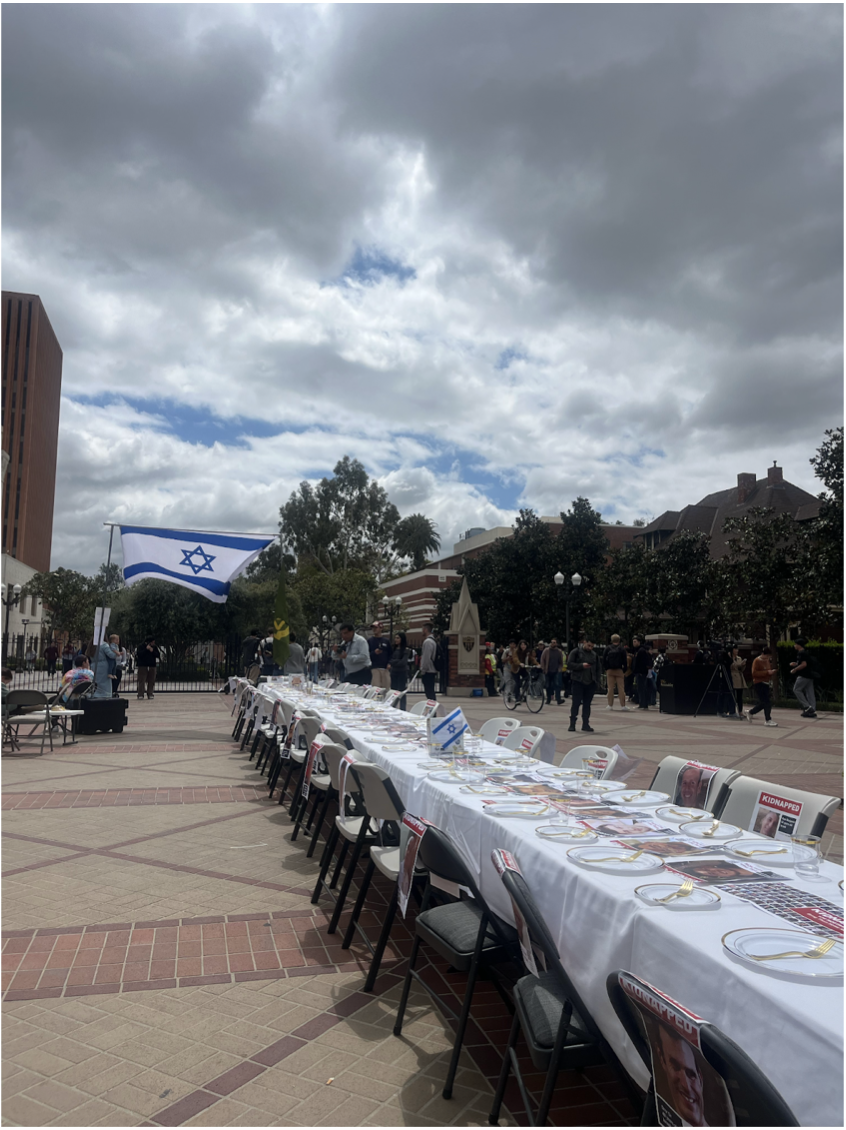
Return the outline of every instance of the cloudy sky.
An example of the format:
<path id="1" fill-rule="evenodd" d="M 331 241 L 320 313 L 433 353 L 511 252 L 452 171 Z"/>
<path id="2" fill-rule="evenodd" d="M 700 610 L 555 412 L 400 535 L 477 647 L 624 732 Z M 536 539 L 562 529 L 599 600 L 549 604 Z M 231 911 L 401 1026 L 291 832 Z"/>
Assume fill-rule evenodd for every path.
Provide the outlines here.
<path id="1" fill-rule="evenodd" d="M 817 492 L 809 460 L 827 428 L 842 423 L 842 9 L 837 5 L 3 5 L 3 287 L 40 294 L 65 353 L 53 563 L 93 572 L 105 555 L 104 520 L 250 531 L 275 531 L 279 506 L 303 478 L 318 480 L 345 454 L 361 459 L 404 514 L 420 510 L 435 520 L 445 549 L 468 527 L 509 523 L 521 505 L 550 515 L 585 494 L 610 522 L 677 508 L 778 460 L 790 480 Z"/>

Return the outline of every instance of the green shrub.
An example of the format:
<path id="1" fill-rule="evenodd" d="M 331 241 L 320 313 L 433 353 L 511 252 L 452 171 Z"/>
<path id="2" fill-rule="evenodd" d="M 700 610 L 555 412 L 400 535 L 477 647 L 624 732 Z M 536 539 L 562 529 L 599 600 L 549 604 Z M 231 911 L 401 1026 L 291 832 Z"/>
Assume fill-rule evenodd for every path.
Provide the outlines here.
<path id="1" fill-rule="evenodd" d="M 821 678 L 815 681 L 815 696 L 820 707 L 829 710 L 842 711 L 844 699 L 843 670 L 844 644 L 836 642 L 823 642 L 810 639 L 806 650 L 815 657 L 821 671 Z M 779 692 L 776 701 L 779 705 L 798 708 L 799 704 L 792 694 L 793 679 L 790 664 L 795 660 L 796 652 L 792 641 L 781 641 L 777 648 L 777 663 L 779 671 Z"/>

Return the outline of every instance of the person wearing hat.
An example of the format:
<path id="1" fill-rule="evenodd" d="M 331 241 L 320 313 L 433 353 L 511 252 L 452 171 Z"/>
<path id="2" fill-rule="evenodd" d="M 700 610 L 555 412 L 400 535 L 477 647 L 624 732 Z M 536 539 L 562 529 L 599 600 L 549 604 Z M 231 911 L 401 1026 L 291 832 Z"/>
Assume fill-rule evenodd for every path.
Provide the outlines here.
<path id="1" fill-rule="evenodd" d="M 391 648 L 390 641 L 383 636 L 383 627 L 381 622 L 377 621 L 372 624 L 373 635 L 368 642 L 371 661 L 371 677 L 372 685 L 386 690 L 390 689 L 390 666 Z"/>

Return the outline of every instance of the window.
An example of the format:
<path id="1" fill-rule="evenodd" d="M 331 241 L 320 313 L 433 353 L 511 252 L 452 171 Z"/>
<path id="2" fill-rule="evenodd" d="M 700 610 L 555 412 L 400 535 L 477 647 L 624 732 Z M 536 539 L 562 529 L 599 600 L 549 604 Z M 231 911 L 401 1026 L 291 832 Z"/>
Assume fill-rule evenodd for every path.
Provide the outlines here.
<path id="1" fill-rule="evenodd" d="M 31 598 L 31 613 L 30 611 L 31 618 L 35 618 L 37 613 L 37 607 L 38 599 L 34 594 Z"/>

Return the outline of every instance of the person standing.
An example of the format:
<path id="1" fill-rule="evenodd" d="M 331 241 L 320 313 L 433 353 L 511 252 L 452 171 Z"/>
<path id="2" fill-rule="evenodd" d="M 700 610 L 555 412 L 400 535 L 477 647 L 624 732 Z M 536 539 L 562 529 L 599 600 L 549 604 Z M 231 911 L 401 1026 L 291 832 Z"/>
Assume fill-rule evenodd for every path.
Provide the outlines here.
<path id="1" fill-rule="evenodd" d="M 341 638 L 343 642 L 339 651 L 339 656 L 343 662 L 345 681 L 357 685 L 370 685 L 370 668 L 371 664 L 368 643 L 365 637 L 355 632 L 354 624 L 346 623 L 340 627 Z"/>
<path id="2" fill-rule="evenodd" d="M 496 655 L 492 646 L 487 644 L 484 659 L 484 670 L 485 684 L 489 697 L 494 697 L 496 694 Z"/>
<path id="3" fill-rule="evenodd" d="M 746 662 L 739 654 L 739 650 L 736 646 L 731 649 L 731 677 L 736 703 L 736 712 L 738 717 L 744 717 L 743 702 L 743 693 L 747 686 L 744 673 Z"/>
<path id="4" fill-rule="evenodd" d="M 137 696 L 140 701 L 146 695 L 149 700 L 154 697 L 153 688 L 155 683 L 157 664 L 161 654 L 153 636 L 148 636 L 143 644 L 137 650 L 136 656 L 137 678 Z"/>
<path id="5" fill-rule="evenodd" d="M 46 671 L 48 676 L 55 676 L 57 662 L 59 655 L 58 649 L 52 639 L 50 643 L 44 651 L 43 655 L 46 662 Z"/>
<path id="6" fill-rule="evenodd" d="M 796 659 L 790 665 L 795 680 L 794 685 L 794 694 L 804 708 L 800 717 L 813 719 L 817 719 L 814 683 L 813 678 L 816 664 L 812 658 L 806 650 L 807 639 L 799 636 L 795 641 Z"/>
<path id="7" fill-rule="evenodd" d="M 68 639 L 61 652 L 62 664 L 62 675 L 66 674 L 73 667 L 74 657 L 74 650 L 72 645 Z"/>
<path id="8" fill-rule="evenodd" d="M 408 647 L 406 634 L 402 632 L 397 632 L 394 637 L 389 667 L 390 675 L 390 689 L 396 691 L 405 691 L 408 685 L 412 659 L 412 655 Z M 406 697 L 404 693 L 396 704 L 399 709 L 406 710 Z"/>
<path id="9" fill-rule="evenodd" d="M 371 662 L 371 684 L 386 690 L 390 688 L 390 681 L 389 666 L 392 647 L 388 639 L 383 636 L 383 625 L 377 621 L 372 624 L 373 635 L 368 641 L 368 645 Z"/>
<path id="10" fill-rule="evenodd" d="M 252 629 L 250 633 L 242 642 L 242 661 L 244 669 L 244 675 L 248 677 L 252 666 L 256 663 L 257 656 L 260 645 L 260 638 L 258 629 Z"/>
<path id="11" fill-rule="evenodd" d="M 421 651 L 420 672 L 426 698 L 431 701 L 435 700 L 435 683 L 437 671 L 437 645 L 432 633 L 434 626 L 430 623 L 425 623 L 422 628 L 423 640 Z"/>
<path id="12" fill-rule="evenodd" d="M 319 677 L 319 670 L 321 655 L 320 648 L 316 643 L 312 643 L 306 657 L 309 677 L 311 681 L 316 682 Z"/>
<path id="13" fill-rule="evenodd" d="M 628 659 L 627 652 L 618 634 L 613 634 L 610 639 L 610 645 L 603 656 L 607 681 L 607 689 L 608 711 L 613 709 L 615 690 L 620 702 L 620 708 L 625 711 L 630 709 L 626 704 L 625 675 Z"/>
<path id="14" fill-rule="evenodd" d="M 113 697 L 113 687 L 117 656 L 119 651 L 119 639 L 118 635 L 112 635 L 107 642 L 105 641 L 96 648 L 93 667 L 95 684 L 95 688 L 92 694 L 92 699 L 109 699 Z"/>
<path id="15" fill-rule="evenodd" d="M 744 712 L 745 719 L 751 723 L 753 716 L 763 710 L 765 717 L 765 725 L 775 728 L 778 724 L 771 719 L 771 684 L 777 672 L 772 663 L 770 648 L 765 646 L 761 650 L 761 654 L 754 659 L 752 665 L 752 680 L 753 692 L 757 700 L 756 705 Z"/>
<path id="16" fill-rule="evenodd" d="M 120 643 L 118 637 L 113 637 L 116 641 L 114 645 L 117 651 L 113 681 L 112 691 L 113 697 L 119 697 L 118 691 L 128 659 L 127 652 L 125 648 Z"/>
<path id="17" fill-rule="evenodd" d="M 292 631 L 289 636 L 289 654 L 283 668 L 283 674 L 287 676 L 296 675 L 301 675 L 305 673 L 305 655 L 302 647 L 297 641 L 295 634 Z"/>
<path id="18" fill-rule="evenodd" d="M 593 649 L 593 642 L 585 638 L 580 645 L 573 649 L 568 657 L 567 664 L 571 676 L 572 698 L 569 732 L 575 732 L 580 707 L 582 711 L 582 732 L 594 732 L 589 723 L 591 702 L 598 683 L 598 658 Z"/>
<path id="19" fill-rule="evenodd" d="M 268 630 L 265 636 L 261 641 L 260 645 L 261 675 L 268 677 L 275 676 L 278 672 L 273 657 L 273 644 L 274 642 L 272 630 Z"/>
<path id="20" fill-rule="evenodd" d="M 633 637 L 632 643 L 633 647 L 633 655 L 632 668 L 637 686 L 638 704 L 638 710 L 649 710 L 649 693 L 648 676 L 652 666 L 652 660 L 648 649 L 643 646 L 639 637 Z"/>
<path id="21" fill-rule="evenodd" d="M 562 681 L 561 679 L 564 657 L 557 640 L 553 638 L 548 647 L 541 653 L 540 664 L 545 676 L 546 686 L 546 702 L 550 705 L 554 692 L 557 705 L 562 705 L 561 692 Z"/>

